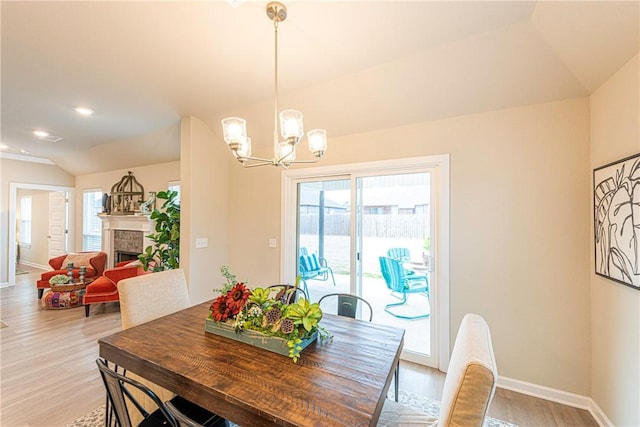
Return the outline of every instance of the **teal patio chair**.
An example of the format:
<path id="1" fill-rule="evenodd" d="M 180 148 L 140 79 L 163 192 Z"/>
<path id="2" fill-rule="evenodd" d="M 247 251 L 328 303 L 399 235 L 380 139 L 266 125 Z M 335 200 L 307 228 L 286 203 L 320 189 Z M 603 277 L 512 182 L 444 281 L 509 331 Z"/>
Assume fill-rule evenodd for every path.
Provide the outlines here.
<path id="1" fill-rule="evenodd" d="M 327 264 L 326 259 L 317 257 L 316 253 L 308 254 L 306 248 L 300 248 L 299 265 L 299 274 L 303 283 L 304 289 L 307 295 L 309 295 L 307 280 L 313 279 L 314 280 L 318 280 L 327 281 L 330 277 L 335 287 L 336 285 L 333 271 Z"/>
<path id="2" fill-rule="evenodd" d="M 380 256 L 379 260 L 382 274 L 388 288 L 392 291 L 401 295 L 401 302 L 386 304 L 385 311 L 397 318 L 410 319 L 416 319 L 429 317 L 429 313 L 412 316 L 408 316 L 395 313 L 391 308 L 407 304 L 407 294 L 416 293 L 425 293 L 429 299 L 429 286 L 427 276 L 417 274 L 410 276 L 406 274 L 401 261 L 388 257 Z"/>
<path id="3" fill-rule="evenodd" d="M 398 247 L 394 248 L 387 249 L 387 257 L 399 260 L 401 263 L 410 261 L 410 252 L 408 248 L 402 247 Z M 414 276 L 415 272 L 404 268 L 404 272 L 406 276 Z"/>
<path id="4" fill-rule="evenodd" d="M 398 248 L 391 248 L 387 250 L 387 256 L 391 258 L 406 262 L 410 260 L 410 252 L 408 248 L 400 247 L 396 247 Z"/>

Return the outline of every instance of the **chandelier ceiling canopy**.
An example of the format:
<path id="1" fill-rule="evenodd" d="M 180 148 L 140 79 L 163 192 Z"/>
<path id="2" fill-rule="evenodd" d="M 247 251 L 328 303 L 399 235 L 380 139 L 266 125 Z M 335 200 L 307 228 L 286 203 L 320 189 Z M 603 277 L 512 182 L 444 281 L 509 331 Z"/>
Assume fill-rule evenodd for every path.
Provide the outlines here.
<path id="1" fill-rule="evenodd" d="M 229 117 L 222 120 L 223 136 L 225 141 L 236 159 L 245 167 L 252 167 L 268 165 L 285 168 L 296 163 L 315 163 L 322 158 L 327 148 L 326 131 L 322 129 L 311 130 L 307 133 L 308 147 L 315 158 L 310 160 L 296 160 L 296 146 L 304 136 L 303 121 L 303 114 L 296 110 L 284 110 L 278 114 L 278 24 L 287 18 L 287 9 L 284 4 L 277 2 L 269 2 L 266 7 L 267 16 L 274 22 L 275 53 L 274 94 L 274 132 L 273 136 L 274 156 L 270 159 L 252 156 L 251 139 L 247 134 L 245 120 L 238 117 Z M 278 134 L 278 123 L 280 127 L 281 141 Z"/>

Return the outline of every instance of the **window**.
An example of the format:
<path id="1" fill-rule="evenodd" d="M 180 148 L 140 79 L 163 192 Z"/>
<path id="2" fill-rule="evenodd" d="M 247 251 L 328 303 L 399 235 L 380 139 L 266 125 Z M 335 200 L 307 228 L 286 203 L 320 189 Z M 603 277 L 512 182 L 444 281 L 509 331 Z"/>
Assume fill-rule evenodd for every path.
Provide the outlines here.
<path id="1" fill-rule="evenodd" d="M 176 200 L 177 203 L 180 204 L 181 190 L 181 186 L 180 181 L 171 181 L 169 182 L 168 183 L 168 190 L 175 191 L 178 193 Z"/>
<path id="2" fill-rule="evenodd" d="M 19 245 L 28 247 L 31 245 L 32 223 L 32 200 L 31 196 L 25 196 L 20 198 L 20 217 L 19 240 Z"/>
<path id="3" fill-rule="evenodd" d="M 102 192 L 99 188 L 98 190 L 85 190 L 83 193 L 83 241 L 82 243 L 83 251 L 100 251 L 101 249 L 102 224 L 100 218 L 96 215 L 102 211 Z"/>

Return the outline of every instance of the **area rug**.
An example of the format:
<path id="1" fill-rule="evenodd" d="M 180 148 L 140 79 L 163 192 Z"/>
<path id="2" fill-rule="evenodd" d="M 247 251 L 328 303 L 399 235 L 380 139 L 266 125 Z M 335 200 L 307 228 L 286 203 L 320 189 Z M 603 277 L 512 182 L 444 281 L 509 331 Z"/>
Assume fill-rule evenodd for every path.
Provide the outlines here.
<path id="1" fill-rule="evenodd" d="M 439 402 L 435 400 L 419 395 L 410 392 L 400 391 L 399 398 L 399 403 L 406 405 L 414 409 L 425 413 L 430 416 L 437 417 L 439 412 Z M 65 427 L 100 427 L 104 426 L 104 405 L 96 409 L 77 419 L 72 423 Z M 485 418 L 484 427 L 518 427 L 518 425 L 489 417 Z M 239 427 L 233 423 L 229 423 L 231 427 Z"/>

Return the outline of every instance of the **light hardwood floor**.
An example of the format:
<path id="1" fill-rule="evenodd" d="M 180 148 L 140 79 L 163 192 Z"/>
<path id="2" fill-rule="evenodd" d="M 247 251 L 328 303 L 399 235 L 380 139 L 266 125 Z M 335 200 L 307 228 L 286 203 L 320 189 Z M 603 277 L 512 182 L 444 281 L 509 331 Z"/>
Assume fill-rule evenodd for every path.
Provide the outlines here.
<path id="1" fill-rule="evenodd" d="M 95 363 L 98 353 L 97 339 L 120 330 L 121 326 L 118 305 L 114 303 L 92 307 L 90 318 L 84 317 L 84 309 L 40 310 L 35 283 L 40 271 L 24 266 L 30 273 L 17 276 L 16 287 L 0 289 L 0 319 L 9 326 L 0 329 L 0 427 L 63 426 L 104 403 L 104 390 Z M 489 412 L 490 416 L 524 426 L 550 427 L 555 426 L 598 426 L 590 414 L 586 411 L 504 390 L 498 389 Z M 433 369 L 409 363 L 401 363 L 400 389 L 438 399 L 443 386 L 444 374 Z"/>

